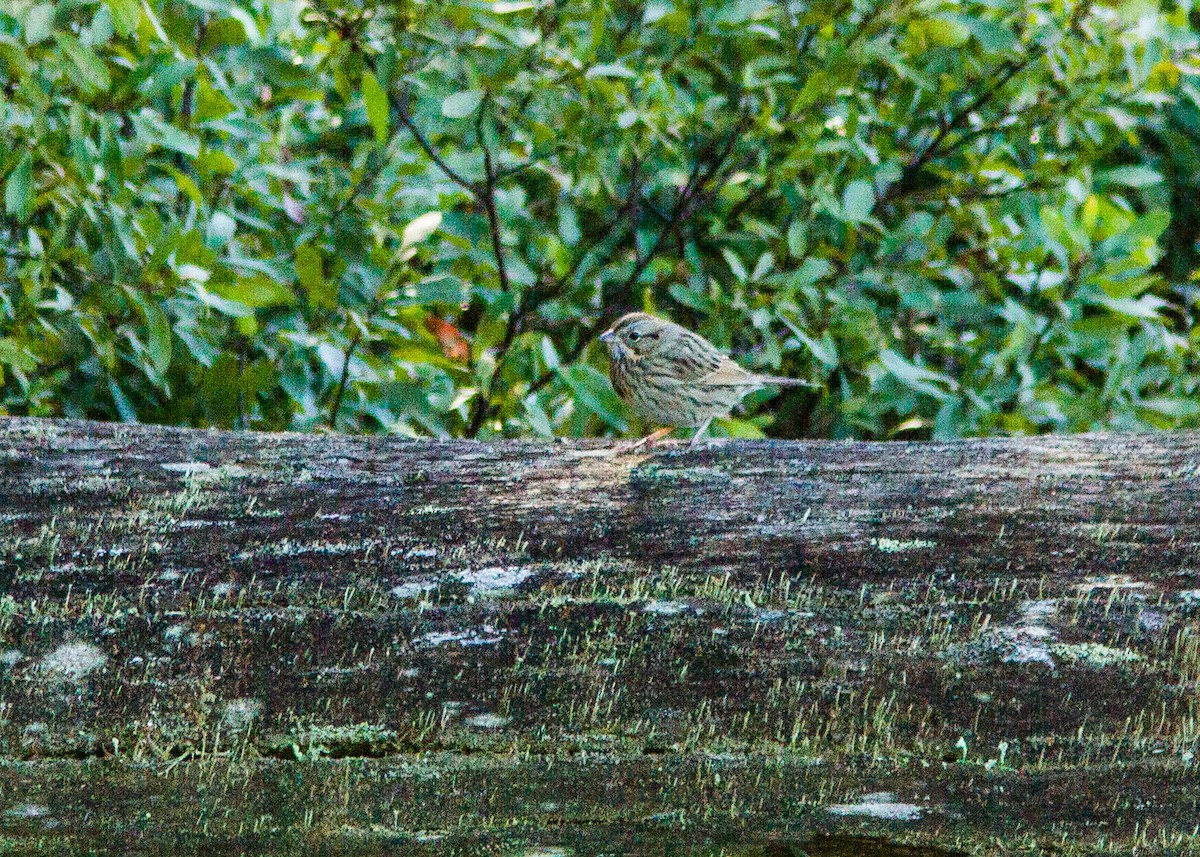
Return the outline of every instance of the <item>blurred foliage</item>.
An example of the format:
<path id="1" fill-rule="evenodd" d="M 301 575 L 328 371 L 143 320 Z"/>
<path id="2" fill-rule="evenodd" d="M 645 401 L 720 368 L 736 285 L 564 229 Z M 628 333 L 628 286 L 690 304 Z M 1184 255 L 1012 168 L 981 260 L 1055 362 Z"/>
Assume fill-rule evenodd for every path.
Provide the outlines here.
<path id="1" fill-rule="evenodd" d="M 817 388 L 751 396 L 748 412 L 717 430 L 743 436 L 920 437 L 1200 425 L 1200 294 L 1197 289 L 1200 177 L 1200 14 L 1189 1 L 1088 3 L 1069 0 L 729 0 L 725 2 L 514 0 L 361 4 L 256 0 L 8 0 L 0 13 L 0 179 L 0 412 L 274 429 L 318 428 L 440 436 L 597 435 L 631 428 L 605 377 L 606 356 L 593 337 L 620 312 L 643 307 L 694 327 L 751 367 L 813 380 Z"/>

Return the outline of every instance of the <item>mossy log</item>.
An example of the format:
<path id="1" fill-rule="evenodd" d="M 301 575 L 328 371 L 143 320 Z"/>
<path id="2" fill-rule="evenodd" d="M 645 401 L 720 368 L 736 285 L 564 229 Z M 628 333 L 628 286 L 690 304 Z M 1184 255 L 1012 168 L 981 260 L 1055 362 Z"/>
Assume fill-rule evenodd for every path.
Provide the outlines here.
<path id="1" fill-rule="evenodd" d="M 1199 851 L 1200 785 L 1200 433 L 1118 434 L 934 443 L 729 442 L 620 455 L 604 442 L 482 443 L 220 432 L 62 421 L 0 419 L 0 850 L 147 852 L 203 839 L 210 850 L 286 853 L 300 843 L 350 853 L 838 854 L 837 836 L 870 836 L 982 855 L 1053 846 L 1068 854 Z"/>

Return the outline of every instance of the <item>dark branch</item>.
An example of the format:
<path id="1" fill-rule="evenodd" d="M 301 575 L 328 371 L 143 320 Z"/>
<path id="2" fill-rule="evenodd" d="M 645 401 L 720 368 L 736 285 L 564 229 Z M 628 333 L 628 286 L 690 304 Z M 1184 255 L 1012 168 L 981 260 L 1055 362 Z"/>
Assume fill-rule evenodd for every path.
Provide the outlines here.
<path id="1" fill-rule="evenodd" d="M 496 183 L 496 174 L 490 149 L 482 133 L 482 118 L 488 98 L 480 108 L 476 124 L 480 145 L 483 151 L 485 173 L 483 189 L 477 196 L 487 215 L 493 254 L 502 293 L 511 294 L 512 290 L 507 271 L 495 195 Z M 509 313 L 503 338 L 497 350 L 495 363 L 487 389 L 480 392 L 474 401 L 471 418 L 466 430 L 466 437 L 474 438 L 495 409 L 490 399 L 503 367 L 504 360 L 516 336 L 521 314 L 519 307 L 514 307 Z"/>
<path id="2" fill-rule="evenodd" d="M 336 429 L 336 423 L 348 381 L 349 370 L 352 357 L 362 338 L 361 331 L 356 331 L 355 335 L 345 353 L 345 358 L 336 392 L 329 412 L 328 423 L 330 428 Z"/>
<path id="3" fill-rule="evenodd" d="M 656 257 L 668 236 L 690 217 L 695 208 L 695 202 L 710 195 L 699 192 L 703 187 L 713 180 L 725 164 L 741 134 L 741 121 L 727 140 L 718 156 L 705 168 L 703 158 L 698 159 L 687 179 L 667 220 L 660 229 L 653 245 L 643 257 L 637 259 L 633 271 L 621 287 L 621 292 L 625 292 L 635 284 L 641 275 Z M 636 233 L 634 239 L 636 245 Z"/>
<path id="4" fill-rule="evenodd" d="M 416 126 L 407 108 L 407 94 L 396 96 L 389 93 L 389 99 L 392 103 L 402 124 L 407 128 L 424 152 L 439 168 L 449 179 L 475 196 L 480 195 L 477 186 L 449 166 L 436 152 L 428 140 Z"/>
<path id="5" fill-rule="evenodd" d="M 634 269 L 619 287 L 623 293 L 633 286 L 657 255 L 667 238 L 681 226 L 701 203 L 719 192 L 720 185 L 706 192 L 701 190 L 713 180 L 725 165 L 741 133 L 743 123 L 739 121 L 737 126 L 726 141 L 717 157 L 710 162 L 706 169 L 704 157 L 697 159 L 671 211 L 660 229 L 653 245 L 641 260 L 636 261 Z M 609 321 L 609 313 L 604 313 L 592 324 L 586 327 L 576 343 L 562 363 L 569 364 L 577 360 L 594 338 Z M 537 377 L 529 387 L 528 393 L 537 393 L 556 377 L 557 370 L 548 370 Z"/>
<path id="6" fill-rule="evenodd" d="M 506 267 L 498 214 L 495 199 L 495 177 L 491 155 L 485 143 L 484 146 L 484 162 L 486 173 L 484 188 L 480 198 L 487 217 L 493 253 L 495 258 L 498 276 L 501 290 L 506 293 L 511 292 L 511 286 Z"/>
<path id="7" fill-rule="evenodd" d="M 933 158 L 946 151 L 952 151 L 964 142 L 955 143 L 943 150 L 943 146 L 950 134 L 960 128 L 970 115 L 991 102 L 1011 79 L 1029 65 L 1034 57 L 1032 53 L 1019 60 L 1009 60 L 990 84 L 967 104 L 954 113 L 949 119 L 943 118 L 933 138 L 922 150 L 915 154 L 902 171 L 901 175 L 877 200 L 875 210 L 903 195 L 912 189 L 919 174 Z"/>
<path id="8" fill-rule="evenodd" d="M 383 169 L 384 159 L 378 158 L 374 165 L 367 169 L 356 183 L 349 194 L 336 208 L 329 219 L 329 226 L 335 227 L 340 219 L 367 186 L 375 180 Z M 295 248 L 293 248 L 290 255 L 295 256 Z"/>

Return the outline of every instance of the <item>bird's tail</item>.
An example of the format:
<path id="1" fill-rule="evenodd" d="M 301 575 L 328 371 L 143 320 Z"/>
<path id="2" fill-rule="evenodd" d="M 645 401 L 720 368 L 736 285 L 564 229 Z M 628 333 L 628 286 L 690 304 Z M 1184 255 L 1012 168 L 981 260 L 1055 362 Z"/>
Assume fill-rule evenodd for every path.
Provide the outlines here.
<path id="1" fill-rule="evenodd" d="M 819 385 L 807 380 L 780 376 L 763 375 L 756 375 L 755 381 L 764 385 L 787 386 L 802 386 L 815 387 Z"/>

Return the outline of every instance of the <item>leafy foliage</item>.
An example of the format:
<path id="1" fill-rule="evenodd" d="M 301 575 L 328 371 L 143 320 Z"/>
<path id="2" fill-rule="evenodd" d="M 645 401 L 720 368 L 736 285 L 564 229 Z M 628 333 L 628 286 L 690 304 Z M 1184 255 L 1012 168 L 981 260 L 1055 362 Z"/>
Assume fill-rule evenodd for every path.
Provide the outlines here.
<path id="1" fill-rule="evenodd" d="M 1094 3 L 1059 0 L 858 0 L 576 3 L 554 0 L 355 4 L 214 0 L 75 0 L 65 3 L 12 0 L 0 14 L 0 121 L 9 144 L 1 153 L 0 412 L 279 429 L 320 427 L 436 436 L 581 435 L 627 430 L 630 419 L 604 379 L 605 357 L 593 337 L 620 312 L 644 307 L 694 327 L 752 367 L 811 379 L 818 387 L 750 401 L 756 416 L 725 421 L 729 435 L 912 437 L 1200 425 L 1196 197 L 1200 184 L 1200 17 L 1181 1 L 1166 12 L 1147 2 Z"/>

